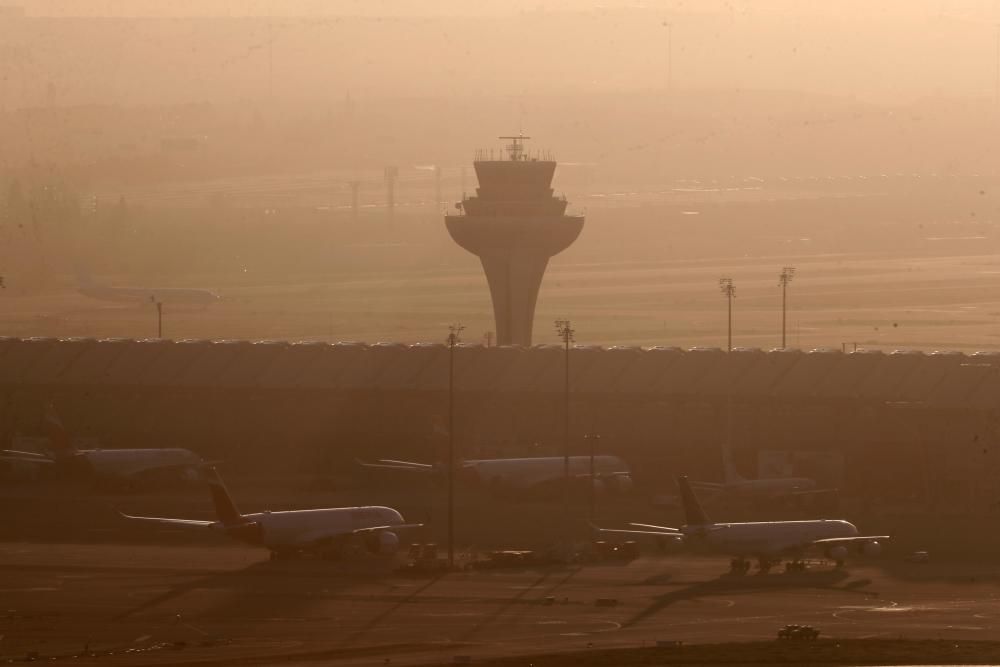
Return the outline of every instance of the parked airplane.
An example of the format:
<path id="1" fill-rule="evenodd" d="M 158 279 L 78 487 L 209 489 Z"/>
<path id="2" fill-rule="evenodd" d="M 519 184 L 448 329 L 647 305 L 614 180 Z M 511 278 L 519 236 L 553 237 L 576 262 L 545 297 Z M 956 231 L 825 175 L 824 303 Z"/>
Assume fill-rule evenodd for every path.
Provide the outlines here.
<path id="1" fill-rule="evenodd" d="M 78 291 L 86 296 L 104 300 L 154 303 L 159 302 L 171 304 L 199 304 L 203 305 L 216 302 L 221 298 L 209 289 L 197 288 L 165 287 L 108 286 L 94 282 L 89 275 L 80 273 L 78 277 Z"/>
<path id="2" fill-rule="evenodd" d="M 715 492 L 745 500 L 773 500 L 830 494 L 835 493 L 836 489 L 818 488 L 815 480 L 801 477 L 745 479 L 738 472 L 733 462 L 729 445 L 725 442 L 722 447 L 722 455 L 725 481 L 721 483 L 691 480 L 690 485 L 695 489 Z"/>
<path id="3" fill-rule="evenodd" d="M 456 462 L 456 474 L 467 480 L 488 484 L 493 490 L 525 491 L 558 484 L 563 480 L 565 473 L 565 457 L 530 457 L 526 458 L 475 459 Z M 623 493 L 632 490 L 633 483 L 629 467 L 617 456 L 600 455 L 593 458 L 593 483 L 596 489 L 615 493 Z M 413 473 L 444 476 L 446 469 L 446 464 L 429 464 L 386 459 L 382 459 L 372 463 L 357 461 L 361 466 L 374 469 L 393 470 Z M 569 473 L 572 480 L 587 480 L 591 478 L 591 456 L 570 456 L 569 461 Z"/>
<path id="4" fill-rule="evenodd" d="M 205 467 L 203 474 L 207 481 L 217 517 L 216 521 L 133 516 L 122 514 L 125 519 L 135 522 L 223 532 L 233 539 L 269 549 L 274 560 L 306 552 L 333 559 L 341 556 L 346 548 L 354 544 L 363 545 L 371 554 L 388 555 L 397 552 L 400 540 L 397 531 L 421 527 L 422 524 L 406 523 L 398 511 L 388 507 L 376 506 L 312 509 L 242 514 L 236 507 L 223 482 L 214 468 Z"/>
<path id="5" fill-rule="evenodd" d="M 204 461 L 196 454 L 188 449 L 178 448 L 116 449 L 77 449 L 55 410 L 51 404 L 46 404 L 43 414 L 43 428 L 48 438 L 49 454 L 15 450 L 0 450 L 0 459 L 14 463 L 45 466 L 72 474 L 85 474 L 102 484 L 119 486 L 132 484 L 144 477 L 168 475 L 183 479 L 199 479 Z"/>
<path id="6" fill-rule="evenodd" d="M 761 573 L 766 571 L 788 558 L 787 570 L 801 570 L 805 567 L 802 559 L 806 551 L 818 549 L 828 558 L 836 561 L 838 567 L 842 566 L 852 548 L 862 555 L 875 556 L 881 552 L 880 540 L 887 540 L 890 536 L 860 536 L 856 527 L 846 520 L 819 520 L 731 523 L 716 523 L 709 520 L 685 476 L 679 476 L 678 483 L 687 523 L 679 529 L 648 524 L 631 524 L 632 529 L 597 529 L 601 532 L 653 536 L 661 540 L 672 540 L 681 542 L 686 546 L 732 556 L 731 568 L 734 573 L 745 574 L 750 568 L 748 558 L 757 558 Z"/>

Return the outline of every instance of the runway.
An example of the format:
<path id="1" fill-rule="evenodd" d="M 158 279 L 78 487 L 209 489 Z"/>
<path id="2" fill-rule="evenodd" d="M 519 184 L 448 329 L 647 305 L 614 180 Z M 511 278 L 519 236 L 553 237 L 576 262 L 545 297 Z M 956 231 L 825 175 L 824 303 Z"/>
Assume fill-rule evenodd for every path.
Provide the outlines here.
<path id="1" fill-rule="evenodd" d="M 642 559 L 622 565 L 589 565 L 513 571 L 472 571 L 420 578 L 394 573 L 390 564 L 361 560 L 342 564 L 311 560 L 270 563 L 262 551 L 238 547 L 175 547 L 8 543 L 0 545 L 0 659 L 22 658 L 32 652 L 55 663 L 72 660 L 73 664 L 298 664 L 401 665 L 450 662 L 459 655 L 479 660 L 508 655 L 652 645 L 661 640 L 690 643 L 768 640 L 786 623 L 810 624 L 833 637 L 974 640 L 1000 640 L 1000 568 L 868 562 L 842 571 L 819 565 L 809 573 L 729 576 L 725 559 L 687 556 Z M 79 657 L 87 651 L 105 653 L 95 658 Z"/>

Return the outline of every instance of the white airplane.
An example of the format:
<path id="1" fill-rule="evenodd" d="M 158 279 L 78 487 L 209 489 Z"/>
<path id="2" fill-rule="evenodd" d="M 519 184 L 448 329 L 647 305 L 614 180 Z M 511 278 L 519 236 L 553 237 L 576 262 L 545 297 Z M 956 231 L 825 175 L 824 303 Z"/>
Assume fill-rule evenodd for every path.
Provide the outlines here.
<path id="1" fill-rule="evenodd" d="M 456 474 L 462 479 L 489 485 L 490 489 L 520 491 L 531 490 L 560 483 L 565 475 L 565 457 L 530 457 L 524 458 L 475 459 L 456 462 Z M 629 467 L 617 456 L 600 455 L 593 458 L 594 471 L 592 483 L 597 490 L 624 494 L 632 489 L 633 483 Z M 373 463 L 358 461 L 363 467 L 375 469 L 394 470 L 412 473 L 444 476 L 447 468 L 445 464 L 429 464 L 387 459 L 381 459 Z M 569 456 L 569 474 L 572 480 L 587 480 L 591 478 L 591 456 Z"/>
<path id="2" fill-rule="evenodd" d="M 836 489 L 818 488 L 814 479 L 799 477 L 745 479 L 738 472 L 733 462 L 728 444 L 722 444 L 722 455 L 725 481 L 720 483 L 691 480 L 690 485 L 697 490 L 714 492 L 744 500 L 776 500 L 786 498 L 836 493 Z"/>
<path id="3" fill-rule="evenodd" d="M 201 288 L 163 287 L 109 286 L 94 282 L 88 274 L 80 273 L 78 277 L 78 291 L 82 294 L 89 297 L 102 300 L 155 303 L 207 305 L 219 301 L 220 297 L 210 290 Z"/>
<path id="4" fill-rule="evenodd" d="M 761 573 L 788 559 L 788 570 L 803 570 L 805 566 L 802 560 L 806 551 L 818 550 L 841 567 L 852 548 L 861 555 L 874 556 L 882 552 L 880 541 L 890 539 L 889 536 L 860 536 L 856 527 L 846 520 L 817 520 L 728 523 L 716 523 L 709 520 L 685 476 L 679 476 L 678 483 L 685 514 L 686 524 L 680 528 L 632 523 L 633 529 L 597 529 L 603 533 L 655 536 L 658 540 L 671 540 L 696 549 L 700 548 L 732 556 L 731 568 L 734 573 L 743 574 L 749 570 L 749 558 L 757 558 Z"/>
<path id="5" fill-rule="evenodd" d="M 145 476 L 170 474 L 180 479 L 196 480 L 200 478 L 202 465 L 206 464 L 198 455 L 188 449 L 178 448 L 116 449 L 77 449 L 55 410 L 51 404 L 46 404 L 43 415 L 43 426 L 48 438 L 50 454 L 16 450 L 0 450 L 0 460 L 18 464 L 46 466 L 65 469 L 71 474 L 85 474 L 103 484 L 132 485 Z"/>
<path id="6" fill-rule="evenodd" d="M 218 473 L 211 467 L 206 467 L 202 474 L 207 481 L 217 517 L 215 521 L 121 515 L 129 521 L 184 528 L 219 531 L 238 541 L 270 549 L 272 561 L 301 553 L 313 553 L 330 559 L 339 558 L 350 545 L 363 545 L 371 554 L 390 555 L 397 552 L 400 540 L 397 531 L 421 527 L 423 524 L 406 523 L 398 511 L 389 507 L 375 506 L 313 509 L 242 514 L 236 507 Z"/>

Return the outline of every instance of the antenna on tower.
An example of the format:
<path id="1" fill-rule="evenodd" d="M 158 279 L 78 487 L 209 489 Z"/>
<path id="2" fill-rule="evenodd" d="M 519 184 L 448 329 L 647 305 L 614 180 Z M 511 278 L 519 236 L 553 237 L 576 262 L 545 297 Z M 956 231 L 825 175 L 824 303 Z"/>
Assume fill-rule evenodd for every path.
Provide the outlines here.
<path id="1" fill-rule="evenodd" d="M 523 142 L 532 138 L 525 136 L 522 131 L 518 136 L 502 136 L 498 139 L 511 141 L 505 146 L 508 156 L 511 161 L 521 161 L 525 159 Z"/>

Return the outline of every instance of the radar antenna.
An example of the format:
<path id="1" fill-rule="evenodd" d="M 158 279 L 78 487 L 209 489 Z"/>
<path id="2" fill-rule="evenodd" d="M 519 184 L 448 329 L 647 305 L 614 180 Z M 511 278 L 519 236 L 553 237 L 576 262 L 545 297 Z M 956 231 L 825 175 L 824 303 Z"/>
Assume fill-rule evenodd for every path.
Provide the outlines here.
<path id="1" fill-rule="evenodd" d="M 518 136 L 502 136 L 498 138 L 504 140 L 508 140 L 512 143 L 507 144 L 505 148 L 511 161 L 521 161 L 526 159 L 524 152 L 523 140 L 527 140 L 532 138 L 524 135 L 522 131 Z"/>

